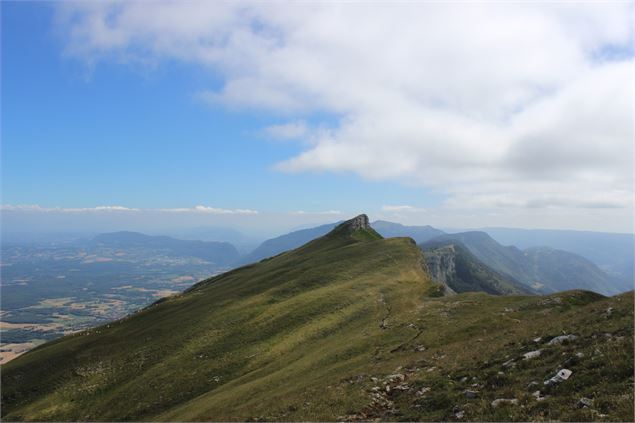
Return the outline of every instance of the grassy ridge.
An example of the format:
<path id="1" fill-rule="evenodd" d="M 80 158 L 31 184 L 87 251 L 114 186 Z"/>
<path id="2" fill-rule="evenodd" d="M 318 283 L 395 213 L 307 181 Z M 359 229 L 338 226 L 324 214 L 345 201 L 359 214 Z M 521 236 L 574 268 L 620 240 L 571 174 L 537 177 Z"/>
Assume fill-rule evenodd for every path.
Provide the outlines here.
<path id="1" fill-rule="evenodd" d="M 231 272 L 197 285 L 186 294 L 173 297 L 119 322 L 46 344 L 3 367 L 3 417 L 11 419 L 40 420 L 98 419 L 103 420 L 141 419 L 151 418 L 175 406 L 240 378 L 269 379 L 293 370 L 293 362 L 308 362 L 325 376 L 329 361 L 338 367 L 347 360 L 365 361 L 357 353 L 364 350 L 371 351 L 384 331 L 378 326 L 387 313 L 387 304 L 406 308 L 413 307 L 416 298 L 424 296 L 430 285 L 419 265 L 419 252 L 409 239 L 357 241 L 353 238 L 374 238 L 360 231 L 351 237 L 336 233 L 329 238 L 317 240 L 293 252 Z M 322 357 L 319 361 L 308 358 L 317 352 Z"/>
<path id="2" fill-rule="evenodd" d="M 603 414 L 602 420 L 632 420 L 633 330 L 633 294 L 612 298 L 576 291 L 546 297 L 492 297 L 478 292 L 437 299 L 432 297 L 437 289 L 422 269 L 420 249 L 408 238 L 383 239 L 372 230 L 337 230 L 298 249 L 204 281 L 183 294 L 162 301 L 121 321 L 43 345 L 2 367 L 2 417 L 6 420 L 162 420 L 166 421 L 195 420 L 239 421 L 254 420 L 321 421 L 344 420 L 454 420 L 457 412 L 464 412 L 463 420 L 521 420 L 540 419 L 589 420 Z M 526 384 L 553 376 L 557 366 L 577 352 L 586 354 L 570 367 L 574 372 L 572 378 L 546 394 L 551 397 L 539 402 L 530 397 Z M 541 357 L 503 369 L 500 364 L 536 347 L 545 349 Z M 550 337 L 573 332 L 579 337 L 569 345 L 545 346 Z M 494 409 L 489 402 L 502 396 L 518 398 L 521 404 Z M 593 411 L 574 407 L 582 394 L 595 399 Z M 478 390 L 477 398 L 466 399 L 464 389 Z M 542 336 L 540 344 L 531 340 Z"/>

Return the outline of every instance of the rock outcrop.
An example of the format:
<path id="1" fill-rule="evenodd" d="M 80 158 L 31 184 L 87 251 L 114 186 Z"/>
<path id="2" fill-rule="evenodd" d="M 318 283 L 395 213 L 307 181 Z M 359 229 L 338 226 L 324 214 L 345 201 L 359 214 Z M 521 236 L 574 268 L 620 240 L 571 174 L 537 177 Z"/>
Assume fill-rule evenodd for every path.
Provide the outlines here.
<path id="1" fill-rule="evenodd" d="M 349 220 L 342 223 L 341 226 L 345 226 L 351 233 L 357 230 L 364 229 L 366 230 L 370 228 L 369 217 L 365 214 L 360 214 L 354 218 Z"/>
<path id="2" fill-rule="evenodd" d="M 432 251 L 427 251 L 424 255 L 428 271 L 432 279 L 447 286 L 453 279 L 456 272 L 455 249 L 453 245 L 448 245 Z"/>

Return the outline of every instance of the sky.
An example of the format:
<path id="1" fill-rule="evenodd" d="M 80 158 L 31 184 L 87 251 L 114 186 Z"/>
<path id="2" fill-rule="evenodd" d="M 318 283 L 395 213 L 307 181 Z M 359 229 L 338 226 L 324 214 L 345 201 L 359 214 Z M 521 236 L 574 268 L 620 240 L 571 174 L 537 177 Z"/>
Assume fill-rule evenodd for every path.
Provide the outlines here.
<path id="1" fill-rule="evenodd" d="M 446 227 L 499 226 L 633 232 L 634 5 L 629 2 L 453 3 L 221 2 L 14 2 L 2 1 L 2 231 L 44 231 L 168 230 L 198 226 L 225 226 L 266 234 L 348 218 L 364 211 L 373 218 Z"/>

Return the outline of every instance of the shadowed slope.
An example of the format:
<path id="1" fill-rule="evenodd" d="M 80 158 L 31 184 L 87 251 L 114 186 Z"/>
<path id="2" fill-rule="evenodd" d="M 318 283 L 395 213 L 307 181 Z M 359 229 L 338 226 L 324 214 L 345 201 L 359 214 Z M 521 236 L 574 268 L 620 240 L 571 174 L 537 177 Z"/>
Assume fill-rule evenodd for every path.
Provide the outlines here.
<path id="1" fill-rule="evenodd" d="M 464 246 L 458 241 L 436 241 L 432 240 L 420 245 L 425 257 L 428 271 L 433 280 L 443 283 L 456 293 L 480 291 L 495 295 L 532 294 L 529 288 L 512 279 L 493 270 L 480 261 Z"/>

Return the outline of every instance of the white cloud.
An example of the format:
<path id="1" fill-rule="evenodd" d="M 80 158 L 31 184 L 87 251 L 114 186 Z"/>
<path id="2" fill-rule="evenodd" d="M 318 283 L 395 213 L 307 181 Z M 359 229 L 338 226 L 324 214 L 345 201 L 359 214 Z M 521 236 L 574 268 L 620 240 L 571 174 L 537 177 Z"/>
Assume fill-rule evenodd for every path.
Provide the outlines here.
<path id="1" fill-rule="evenodd" d="M 39 205 L 16 205 L 4 204 L 0 206 L 0 210 L 14 212 L 29 212 L 52 213 L 78 213 L 121 212 L 154 212 L 177 213 L 215 214 L 218 215 L 252 215 L 260 213 L 256 210 L 244 209 L 227 209 L 210 207 L 201 205 L 189 208 L 142 209 L 119 206 L 103 206 L 79 208 L 53 207 L 43 207 Z"/>
<path id="2" fill-rule="evenodd" d="M 414 207 L 409 205 L 384 205 L 380 208 L 382 212 L 421 212 L 426 211 L 426 209 Z"/>
<path id="3" fill-rule="evenodd" d="M 158 209 L 158 211 L 172 213 L 188 213 L 211 214 L 223 214 L 246 215 L 252 215 L 260 213 L 256 210 L 246 209 L 227 209 L 211 207 L 200 205 L 194 207 L 188 208 L 172 208 Z"/>
<path id="4" fill-rule="evenodd" d="M 633 199 L 633 4 L 625 2 L 585 3 L 339 3 L 159 2 L 92 3 L 59 4 L 59 21 L 67 36 L 67 53 L 92 63 L 107 60 L 126 62 L 156 63 L 164 59 L 183 61 L 211 68 L 226 78 L 222 89 L 200 93 L 207 100 L 233 107 L 259 108 L 288 115 L 290 121 L 267 129 L 273 136 L 311 140 L 303 152 L 276 165 L 278 169 L 290 172 L 319 171 L 351 171 L 371 180 L 393 180 L 430 187 L 448 194 L 447 208 L 623 208 L 629 222 Z M 332 129 L 310 129 L 302 119 L 320 111 L 339 118 Z"/>
<path id="5" fill-rule="evenodd" d="M 4 204 L 0 206 L 0 210 L 5 211 L 28 212 L 60 213 L 79 213 L 110 212 L 138 212 L 140 209 L 124 207 L 122 206 L 101 206 L 85 208 L 45 207 L 38 205 L 16 205 Z"/>

